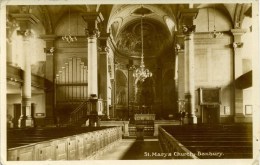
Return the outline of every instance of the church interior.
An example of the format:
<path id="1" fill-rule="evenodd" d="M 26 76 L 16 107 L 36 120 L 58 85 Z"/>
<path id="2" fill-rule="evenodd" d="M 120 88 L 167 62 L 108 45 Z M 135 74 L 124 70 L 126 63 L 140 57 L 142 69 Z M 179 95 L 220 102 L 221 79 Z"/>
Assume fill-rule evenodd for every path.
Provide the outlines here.
<path id="1" fill-rule="evenodd" d="M 250 3 L 178 3 L 167 4 L 161 3 L 111 4 L 28 4 L 18 5 L 6 4 L 4 15 L 5 19 L 2 24 L 6 24 L 4 31 L 5 65 L 3 82 L 6 89 L 4 108 L 2 108 L 5 123 L 6 137 L 5 151 L 7 161 L 34 160 L 82 160 L 97 159 L 101 160 L 112 159 L 126 160 L 153 159 L 251 159 L 255 156 L 254 147 L 255 141 L 253 124 L 258 108 L 255 104 L 259 70 L 257 66 L 258 62 L 258 27 L 255 22 L 257 2 Z"/>

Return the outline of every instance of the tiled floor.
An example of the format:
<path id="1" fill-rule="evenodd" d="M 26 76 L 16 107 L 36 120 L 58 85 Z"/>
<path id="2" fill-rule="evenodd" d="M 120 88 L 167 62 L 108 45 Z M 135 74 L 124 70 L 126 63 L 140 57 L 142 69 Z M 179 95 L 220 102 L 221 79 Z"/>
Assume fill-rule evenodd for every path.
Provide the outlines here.
<path id="1" fill-rule="evenodd" d="M 166 159 L 166 157 L 163 157 L 161 154 L 162 151 L 161 151 L 158 139 L 144 139 L 144 141 L 138 141 L 134 139 L 123 139 L 123 140 L 119 142 L 120 143 L 106 152 L 101 156 L 97 159 L 102 160 L 138 160 L 157 159 Z"/>

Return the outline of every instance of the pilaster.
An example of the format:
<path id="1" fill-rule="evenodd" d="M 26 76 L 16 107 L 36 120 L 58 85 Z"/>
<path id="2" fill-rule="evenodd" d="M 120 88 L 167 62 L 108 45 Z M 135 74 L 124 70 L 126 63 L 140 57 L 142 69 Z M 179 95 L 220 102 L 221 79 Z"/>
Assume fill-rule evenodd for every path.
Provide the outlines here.
<path id="1" fill-rule="evenodd" d="M 21 114 L 18 125 L 20 127 L 34 127 L 34 120 L 32 116 L 33 115 L 31 109 L 31 54 L 30 49 L 31 45 L 30 43 L 30 39 L 33 35 L 31 31 L 31 25 L 34 24 L 38 23 L 39 21 L 35 16 L 31 14 L 28 6 L 21 6 L 21 10 L 20 13 L 11 15 L 18 23 L 21 29 L 17 31 L 17 34 L 22 36 L 23 40 L 23 45 L 24 69 L 23 76 L 22 97 L 22 105 Z"/>
<path id="2" fill-rule="evenodd" d="M 240 118 L 244 118 L 243 97 L 243 90 L 241 89 L 236 88 L 235 84 L 235 80 L 240 76 L 242 75 L 243 66 L 242 65 L 242 55 L 243 43 L 241 38 L 244 33 L 246 33 L 246 30 L 244 29 L 231 29 L 231 31 L 234 37 L 233 44 L 234 54 L 233 58 L 234 62 L 233 73 L 233 78 L 234 96 L 234 112 L 235 122 L 239 122 L 241 121 Z"/>
<path id="3" fill-rule="evenodd" d="M 108 74 L 109 74 L 108 67 L 108 57 L 109 49 L 108 45 L 109 33 L 102 33 L 99 39 L 99 48 L 98 67 L 98 74 L 100 75 L 99 90 L 99 94 L 101 99 L 102 97 L 104 104 L 104 112 L 109 118 L 108 96 L 108 92 L 107 94 L 109 84 L 108 84 L 110 80 Z"/>
<path id="4" fill-rule="evenodd" d="M 184 80 L 185 88 L 184 86 L 185 100 L 185 104 L 186 114 L 187 114 L 184 120 L 185 124 L 196 124 L 197 122 L 197 118 L 195 115 L 195 95 L 194 74 L 194 49 L 193 34 L 195 31 L 195 25 L 193 25 L 193 21 L 196 17 L 198 13 L 198 9 L 184 9 L 179 12 L 179 18 L 181 23 L 181 27 L 179 27 L 179 29 L 184 35 L 184 71 L 185 75 Z"/>
<path id="5" fill-rule="evenodd" d="M 53 85 L 51 90 L 46 91 L 45 99 L 46 101 L 46 117 L 45 119 L 46 123 L 50 124 L 54 123 L 56 114 L 55 115 L 56 109 L 56 85 L 55 81 L 56 75 L 56 62 L 57 60 L 55 52 L 55 41 L 57 37 L 56 35 L 52 34 L 47 34 L 45 35 L 41 35 L 40 38 L 44 40 L 46 42 L 46 46 L 44 49 L 46 56 L 45 78 L 53 82 Z"/>

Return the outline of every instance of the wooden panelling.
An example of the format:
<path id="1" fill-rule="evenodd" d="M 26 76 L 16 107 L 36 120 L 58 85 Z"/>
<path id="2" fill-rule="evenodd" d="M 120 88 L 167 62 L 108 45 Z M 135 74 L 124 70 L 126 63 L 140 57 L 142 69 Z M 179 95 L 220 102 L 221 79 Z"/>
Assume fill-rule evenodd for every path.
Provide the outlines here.
<path id="1" fill-rule="evenodd" d="M 69 137 L 68 140 L 68 160 L 76 160 L 77 154 L 77 143 L 76 136 L 72 136 L 74 137 Z"/>
<path id="2" fill-rule="evenodd" d="M 8 160 L 17 161 L 26 161 L 35 160 L 35 154 L 34 145 L 29 145 L 26 147 L 19 147 L 8 151 L 8 157 L 7 155 Z"/>
<path id="3" fill-rule="evenodd" d="M 72 136 L 56 139 L 51 140 L 23 146 L 15 148 L 8 149 L 7 156 L 7 161 L 12 161 L 27 160 L 25 161 L 34 160 L 73 160 L 92 159 L 101 154 L 104 149 L 108 148 L 109 145 L 117 141 L 122 139 L 121 127 L 115 127 L 113 128 L 109 128 L 102 130 L 80 134 Z"/>
<path id="4" fill-rule="evenodd" d="M 67 157 L 67 149 L 68 151 L 67 146 L 67 140 L 66 138 L 62 138 L 64 139 L 55 140 L 55 160 L 65 160 L 69 159 Z"/>
<path id="5" fill-rule="evenodd" d="M 77 135 L 76 138 L 77 152 L 77 159 L 81 160 L 84 159 L 85 155 L 84 154 L 84 136 L 82 133 L 81 135 Z"/>
<path id="6" fill-rule="evenodd" d="M 85 157 L 87 157 L 91 155 L 92 153 L 92 151 L 94 147 L 92 144 L 93 143 L 92 134 L 94 133 L 89 133 L 84 135 L 83 144 L 84 148 L 83 152 Z"/>
<path id="7" fill-rule="evenodd" d="M 35 154 L 36 158 L 34 159 L 39 160 L 55 160 L 54 153 L 54 147 L 55 147 L 53 142 L 42 142 L 44 143 L 39 143 L 35 145 Z"/>

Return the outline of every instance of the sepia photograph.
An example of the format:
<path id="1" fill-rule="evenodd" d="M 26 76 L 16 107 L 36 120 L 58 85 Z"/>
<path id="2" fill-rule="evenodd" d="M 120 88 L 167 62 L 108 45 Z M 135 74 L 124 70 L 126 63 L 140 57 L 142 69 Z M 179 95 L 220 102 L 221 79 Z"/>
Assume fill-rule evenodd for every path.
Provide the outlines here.
<path id="1" fill-rule="evenodd" d="M 201 0 L 128 1 L 118 0 L 19 0 L 0 0 L 0 35 L 1 39 L 0 52 L 0 103 L 1 139 L 0 164 L 7 165 L 47 164 L 136 164 L 147 163 L 152 164 L 224 164 L 259 165 L 260 151 L 260 87 L 259 78 L 260 71 L 259 40 L 259 2 L 255 0 L 218 0 L 213 1 Z"/>

